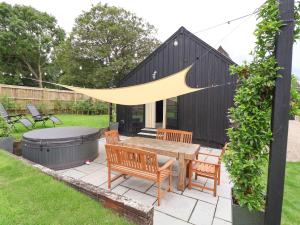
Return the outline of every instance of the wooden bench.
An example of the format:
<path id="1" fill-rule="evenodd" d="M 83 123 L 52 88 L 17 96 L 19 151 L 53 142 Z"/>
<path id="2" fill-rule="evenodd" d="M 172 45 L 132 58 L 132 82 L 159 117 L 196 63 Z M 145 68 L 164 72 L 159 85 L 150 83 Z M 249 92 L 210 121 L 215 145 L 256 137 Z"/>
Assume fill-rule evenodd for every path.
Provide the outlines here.
<path id="1" fill-rule="evenodd" d="M 179 142 L 186 143 L 192 143 L 192 132 L 185 131 L 179 130 L 167 129 L 159 128 L 161 129 L 157 129 L 157 134 L 156 139 L 163 140 Z"/>
<path id="2" fill-rule="evenodd" d="M 152 152 L 147 151 L 131 147 L 119 145 L 109 144 L 105 145 L 106 152 L 108 171 L 108 188 L 111 189 L 111 182 L 117 179 L 122 176 L 126 175 L 133 176 L 156 182 L 157 183 L 158 191 L 157 195 L 158 201 L 158 207 L 160 204 L 160 200 L 162 196 L 165 192 L 162 192 L 162 183 L 165 179 L 169 178 L 168 187 L 167 191 L 172 191 L 172 170 L 173 160 L 169 160 L 161 167 L 158 166 L 157 158 L 157 154 Z M 112 170 L 122 174 L 111 179 L 111 174 Z"/>

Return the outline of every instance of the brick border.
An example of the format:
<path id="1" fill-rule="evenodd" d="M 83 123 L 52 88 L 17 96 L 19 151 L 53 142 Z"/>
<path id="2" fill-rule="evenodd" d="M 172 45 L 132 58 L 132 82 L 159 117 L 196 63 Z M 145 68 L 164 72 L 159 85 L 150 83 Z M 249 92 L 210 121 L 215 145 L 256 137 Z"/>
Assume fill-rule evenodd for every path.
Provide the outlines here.
<path id="1" fill-rule="evenodd" d="M 110 209 L 114 211 L 121 216 L 126 218 L 131 221 L 139 225 L 153 225 L 154 207 L 152 206 L 146 206 L 136 201 L 109 191 L 104 189 L 82 181 L 56 173 L 55 171 L 41 165 L 35 163 L 16 155 L 10 154 L 17 159 L 24 162 L 26 164 L 38 169 L 43 173 L 48 175 L 59 181 L 61 181 L 78 191 L 82 192 L 95 200 L 99 202 L 105 207 Z"/>

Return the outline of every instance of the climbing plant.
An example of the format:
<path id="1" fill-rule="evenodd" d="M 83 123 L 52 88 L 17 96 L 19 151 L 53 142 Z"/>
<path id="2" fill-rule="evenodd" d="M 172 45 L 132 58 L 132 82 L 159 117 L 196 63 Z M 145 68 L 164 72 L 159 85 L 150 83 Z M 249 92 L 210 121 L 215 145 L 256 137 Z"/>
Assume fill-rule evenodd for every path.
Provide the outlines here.
<path id="1" fill-rule="evenodd" d="M 256 38 L 255 47 L 251 53 L 254 59 L 250 62 L 245 62 L 241 65 L 231 66 L 231 73 L 238 77 L 236 93 L 234 99 L 234 106 L 229 109 L 229 116 L 231 123 L 231 128 L 228 129 L 229 145 L 223 160 L 224 161 L 233 183 L 233 196 L 235 203 L 249 208 L 249 210 L 263 210 L 265 203 L 265 187 L 264 174 L 268 158 L 269 148 L 269 144 L 272 138 L 271 125 L 271 117 L 272 95 L 279 68 L 276 61 L 275 54 L 275 45 L 276 37 L 280 29 L 285 24 L 280 20 L 279 13 L 279 4 L 277 0 L 268 0 L 259 8 L 257 16 L 258 22 L 254 33 Z M 295 7 L 295 17 L 296 21 L 295 25 L 294 37 L 298 39 L 300 34 L 299 25 L 299 1 Z"/>

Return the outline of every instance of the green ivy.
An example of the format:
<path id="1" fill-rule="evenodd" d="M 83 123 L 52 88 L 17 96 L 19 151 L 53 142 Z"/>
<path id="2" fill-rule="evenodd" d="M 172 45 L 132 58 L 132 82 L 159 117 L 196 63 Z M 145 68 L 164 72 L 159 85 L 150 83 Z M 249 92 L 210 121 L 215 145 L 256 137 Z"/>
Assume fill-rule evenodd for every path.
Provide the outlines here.
<path id="1" fill-rule="evenodd" d="M 253 59 L 250 63 L 244 62 L 241 66 L 231 66 L 231 74 L 238 75 L 238 80 L 236 92 L 234 99 L 234 106 L 229 109 L 229 116 L 232 126 L 228 130 L 229 142 L 228 149 L 223 159 L 233 183 L 233 196 L 235 200 L 239 205 L 248 207 L 251 210 L 263 210 L 265 203 L 265 182 L 263 177 L 268 159 L 269 149 L 269 144 L 272 138 L 271 125 L 271 117 L 272 95 L 279 69 L 275 56 L 275 45 L 276 37 L 283 23 L 280 19 L 279 14 L 279 4 L 277 0 L 268 0 L 260 8 L 258 12 L 258 23 L 254 33 L 256 37 L 256 45 L 252 53 Z M 295 38 L 299 37 L 299 1 L 296 7 L 295 15 L 296 23 L 294 35 Z"/>

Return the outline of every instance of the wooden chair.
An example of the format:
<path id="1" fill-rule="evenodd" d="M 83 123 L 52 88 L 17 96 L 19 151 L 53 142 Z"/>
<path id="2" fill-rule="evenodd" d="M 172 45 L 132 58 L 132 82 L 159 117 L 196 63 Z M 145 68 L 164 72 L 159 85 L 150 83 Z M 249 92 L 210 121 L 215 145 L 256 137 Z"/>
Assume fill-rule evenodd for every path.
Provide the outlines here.
<path id="1" fill-rule="evenodd" d="M 115 144 L 119 142 L 120 141 L 119 134 L 117 130 L 112 130 L 105 132 L 105 136 L 106 142 L 108 144 Z"/>
<path id="2" fill-rule="evenodd" d="M 221 155 L 217 155 L 204 153 L 198 153 L 200 154 L 207 155 L 211 157 L 217 157 L 218 162 L 216 163 L 212 163 L 201 160 L 195 159 L 197 160 L 191 160 L 189 163 L 189 181 L 188 188 L 190 189 L 194 186 L 213 191 L 215 197 L 216 195 L 216 191 L 217 187 L 220 183 L 221 171 L 221 158 L 223 155 L 227 147 L 226 143 L 222 150 Z M 192 179 L 193 171 L 195 174 L 195 178 L 197 181 L 197 176 L 199 176 L 214 180 L 214 183 L 213 188 L 203 186 L 197 183 L 192 183 Z"/>
<path id="3" fill-rule="evenodd" d="M 166 129 L 160 128 L 162 129 L 157 129 L 157 134 L 156 139 L 163 140 L 173 141 L 178 142 L 188 143 L 192 143 L 192 132 L 178 130 Z"/>
<path id="4" fill-rule="evenodd" d="M 105 144 L 107 161 L 108 171 L 108 188 L 111 189 L 111 182 L 115 180 L 124 175 L 134 176 L 137 177 L 156 182 L 158 187 L 158 191 L 157 195 L 158 201 L 158 206 L 160 206 L 161 198 L 164 193 L 166 192 L 162 192 L 162 183 L 165 179 L 169 179 L 167 192 L 172 191 L 172 170 L 173 160 L 168 160 L 163 166 L 159 167 L 157 160 L 157 154 L 155 153 L 131 147 L 119 145 L 109 144 Z M 111 171 L 115 171 L 122 174 L 111 179 Z"/>
<path id="5" fill-rule="evenodd" d="M 224 147 L 222 149 L 220 154 L 209 153 L 198 151 L 200 152 L 196 155 L 196 159 L 198 159 L 199 155 L 202 155 L 210 157 L 215 157 L 217 160 L 218 164 L 222 163 L 221 162 L 221 158 L 224 154 L 226 149 L 227 149 L 228 143 L 225 143 Z M 197 173 L 195 176 L 195 179 L 197 179 Z M 220 169 L 220 174 L 221 172 L 221 167 Z"/>

